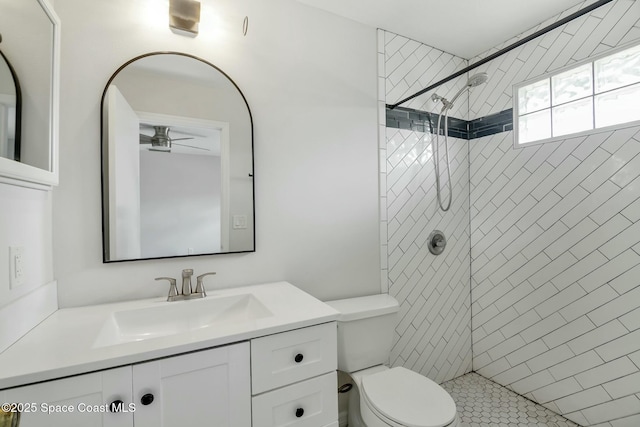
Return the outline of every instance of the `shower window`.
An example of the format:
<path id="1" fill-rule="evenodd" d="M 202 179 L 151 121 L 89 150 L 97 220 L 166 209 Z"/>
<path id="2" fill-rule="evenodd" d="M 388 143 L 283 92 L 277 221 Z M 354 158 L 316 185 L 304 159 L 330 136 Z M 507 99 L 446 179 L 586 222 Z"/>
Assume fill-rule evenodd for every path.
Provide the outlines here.
<path id="1" fill-rule="evenodd" d="M 571 135 L 585 133 L 595 129 L 605 128 L 631 122 L 640 121 L 640 45 L 597 57 L 543 77 L 514 86 L 514 130 L 516 146 L 552 141 Z"/>

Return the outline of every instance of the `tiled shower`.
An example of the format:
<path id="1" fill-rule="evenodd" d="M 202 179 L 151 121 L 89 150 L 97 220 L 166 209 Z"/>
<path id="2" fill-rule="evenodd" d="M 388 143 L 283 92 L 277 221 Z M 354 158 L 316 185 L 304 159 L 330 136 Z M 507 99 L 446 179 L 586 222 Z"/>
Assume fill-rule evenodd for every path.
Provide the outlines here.
<path id="1" fill-rule="evenodd" d="M 393 103 L 516 41 L 510 40 L 476 58 L 463 59 L 395 34 L 379 30 L 379 67 L 382 288 L 400 301 L 401 313 L 390 363 L 405 366 L 442 383 L 472 370 L 584 426 L 639 426 L 640 418 L 640 126 L 626 126 L 550 143 L 514 148 L 512 126 L 503 122 L 491 129 L 492 134 L 476 138 L 449 138 L 454 199 L 451 210 L 445 214 L 437 209 L 431 139 L 423 114 L 410 111 L 437 112 L 430 92 L 403 105 L 405 109 L 387 120 L 384 103 Z M 487 71 L 490 80 L 458 101 L 450 115 L 464 121 L 510 116 L 513 85 L 640 39 L 640 1 L 616 0 L 508 53 L 473 71 Z M 444 254 L 435 258 L 426 248 L 427 237 L 435 228 L 444 231 L 449 243 Z M 464 85 L 464 76 L 434 90 L 448 98 Z M 522 35 L 527 35 L 589 4 L 584 2 Z"/>

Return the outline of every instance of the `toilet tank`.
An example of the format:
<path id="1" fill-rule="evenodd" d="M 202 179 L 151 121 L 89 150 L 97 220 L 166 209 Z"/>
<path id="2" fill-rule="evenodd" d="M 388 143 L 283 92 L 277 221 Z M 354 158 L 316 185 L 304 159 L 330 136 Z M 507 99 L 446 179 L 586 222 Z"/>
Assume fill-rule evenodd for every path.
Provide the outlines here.
<path id="1" fill-rule="evenodd" d="M 396 318 L 399 307 L 398 301 L 385 293 L 376 295 L 331 301 L 325 302 L 340 313 L 338 320 L 338 369 L 350 373 L 385 363 L 388 360 L 393 341 Z"/>

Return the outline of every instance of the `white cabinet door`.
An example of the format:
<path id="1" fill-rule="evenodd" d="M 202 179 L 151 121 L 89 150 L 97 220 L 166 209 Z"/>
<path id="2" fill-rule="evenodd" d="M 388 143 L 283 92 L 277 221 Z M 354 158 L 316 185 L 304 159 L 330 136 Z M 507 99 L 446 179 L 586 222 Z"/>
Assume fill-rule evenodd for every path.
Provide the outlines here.
<path id="1" fill-rule="evenodd" d="M 135 419 L 135 427 L 251 427 L 251 408 L 249 342 L 232 345 L 144 363 L 133 366 L 133 395 L 136 406 Z"/>
<path id="2" fill-rule="evenodd" d="M 21 410 L 20 427 L 133 427 L 133 414 L 130 410 L 129 405 L 132 401 L 131 386 L 131 366 L 118 368 L 47 382 L 0 391 L 0 401 L 15 403 Z M 121 400 L 120 412 L 110 412 L 109 404 Z"/>

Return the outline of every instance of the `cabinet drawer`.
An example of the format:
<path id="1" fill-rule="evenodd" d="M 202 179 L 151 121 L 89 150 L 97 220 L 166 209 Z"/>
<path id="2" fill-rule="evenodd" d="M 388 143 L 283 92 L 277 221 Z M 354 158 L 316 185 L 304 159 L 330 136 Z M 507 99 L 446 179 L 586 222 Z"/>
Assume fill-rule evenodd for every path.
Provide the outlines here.
<path id="1" fill-rule="evenodd" d="M 255 339 L 251 341 L 252 394 L 256 395 L 279 387 L 322 374 L 337 370 L 337 328 L 335 322 L 291 331 Z"/>
<path id="2" fill-rule="evenodd" d="M 252 398 L 252 416 L 253 422 L 252 427 L 277 427 L 281 426 L 294 427 L 312 427 L 329 425 L 338 418 L 337 397 L 337 376 L 336 371 L 257 396 Z"/>

